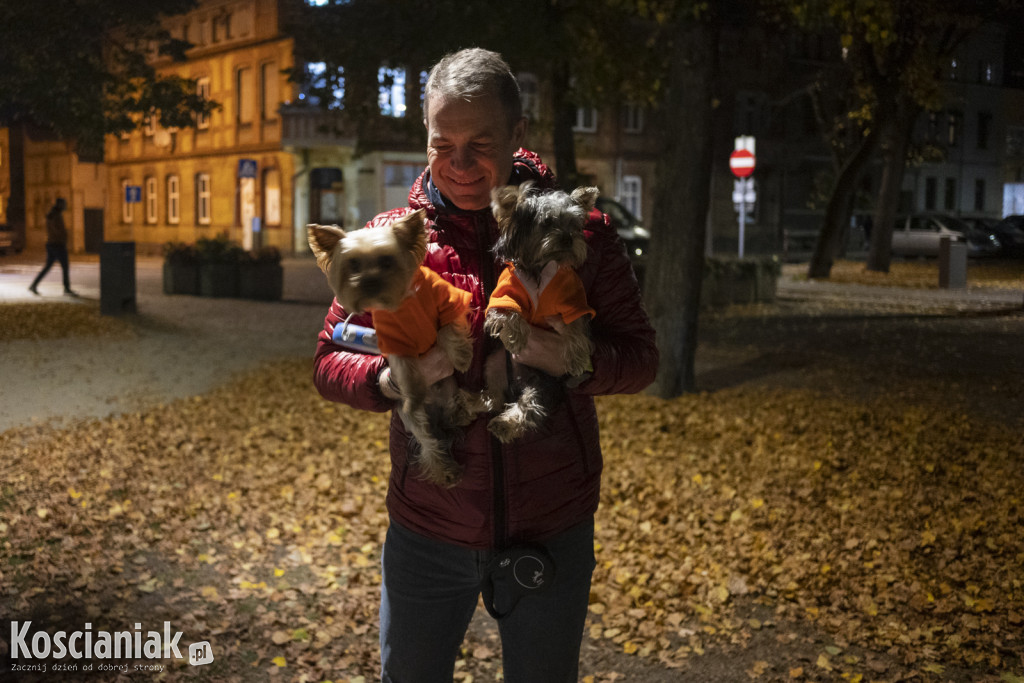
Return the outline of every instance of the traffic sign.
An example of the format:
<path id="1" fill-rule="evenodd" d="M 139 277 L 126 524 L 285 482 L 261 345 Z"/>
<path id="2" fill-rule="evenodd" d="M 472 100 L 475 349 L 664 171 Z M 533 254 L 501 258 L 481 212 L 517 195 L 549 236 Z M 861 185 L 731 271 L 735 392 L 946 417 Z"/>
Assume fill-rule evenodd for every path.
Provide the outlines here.
<path id="1" fill-rule="evenodd" d="M 125 187 L 125 202 L 129 204 L 141 202 L 141 198 L 142 190 L 141 186 L 127 185 Z"/>
<path id="2" fill-rule="evenodd" d="M 754 172 L 755 164 L 755 157 L 753 153 L 745 149 L 738 149 L 731 154 L 729 163 L 733 174 L 739 178 L 745 178 L 749 176 Z"/>

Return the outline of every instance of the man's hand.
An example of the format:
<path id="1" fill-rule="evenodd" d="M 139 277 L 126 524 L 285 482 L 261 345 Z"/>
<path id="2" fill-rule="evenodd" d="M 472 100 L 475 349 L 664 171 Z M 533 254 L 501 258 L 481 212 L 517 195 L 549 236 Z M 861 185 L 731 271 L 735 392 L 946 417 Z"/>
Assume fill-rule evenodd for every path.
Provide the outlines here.
<path id="1" fill-rule="evenodd" d="M 455 369 L 448 357 L 439 346 L 435 345 L 416 360 L 427 387 L 453 374 Z M 382 393 L 388 398 L 394 400 L 399 400 L 401 396 L 400 389 L 395 382 L 390 367 L 385 367 L 381 372 L 378 379 Z"/>
<path id="2" fill-rule="evenodd" d="M 555 377 L 560 377 L 566 374 L 567 370 L 566 364 L 564 359 L 566 342 L 562 336 L 556 332 L 535 326 L 531 326 L 529 338 L 521 352 L 512 356 L 515 362 L 535 368 Z M 559 319 L 552 319 L 548 322 L 556 328 L 564 323 Z"/>

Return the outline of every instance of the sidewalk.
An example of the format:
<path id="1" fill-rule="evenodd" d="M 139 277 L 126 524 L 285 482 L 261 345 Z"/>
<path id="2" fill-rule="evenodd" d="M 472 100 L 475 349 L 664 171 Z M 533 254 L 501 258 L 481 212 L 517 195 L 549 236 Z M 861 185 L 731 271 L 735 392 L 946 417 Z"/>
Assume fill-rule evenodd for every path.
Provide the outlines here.
<path id="1" fill-rule="evenodd" d="M 164 295 L 162 291 L 162 259 L 140 256 L 136 265 L 138 315 L 132 318 L 131 335 L 121 338 L 101 337 L 0 342 L 4 391 L 0 395 L 0 431 L 19 425 L 48 420 L 94 418 L 140 409 L 152 404 L 200 394 L 241 372 L 277 357 L 311 357 L 332 296 L 324 278 L 312 259 L 285 259 L 284 301 L 267 302 Z M 0 305 L 12 303 L 95 303 L 99 298 L 99 260 L 74 259 L 71 264 L 71 283 L 79 298 L 64 297 L 59 266 L 55 266 L 39 286 L 40 296 L 33 296 L 27 289 L 42 264 L 36 261 L 0 259 Z"/>
<path id="2" fill-rule="evenodd" d="M 778 281 L 777 297 L 782 300 L 828 302 L 847 305 L 885 307 L 920 307 L 923 312 L 938 309 L 954 310 L 958 312 L 1004 310 L 1018 308 L 1024 309 L 1024 282 L 1016 289 L 1003 289 L 980 287 L 971 287 L 964 289 L 928 289 L 843 283 L 820 280 L 807 280 L 806 275 L 806 264 L 786 264 Z"/>

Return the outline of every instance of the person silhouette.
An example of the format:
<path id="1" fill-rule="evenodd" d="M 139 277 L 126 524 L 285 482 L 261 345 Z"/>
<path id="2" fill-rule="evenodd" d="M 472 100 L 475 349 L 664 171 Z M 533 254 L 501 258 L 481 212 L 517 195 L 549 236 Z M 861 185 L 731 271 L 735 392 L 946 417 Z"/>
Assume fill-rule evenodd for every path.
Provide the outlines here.
<path id="1" fill-rule="evenodd" d="M 66 202 L 63 198 L 58 197 L 46 216 L 47 239 L 46 248 L 47 255 L 45 264 L 28 289 L 34 294 L 39 295 L 38 285 L 49 271 L 54 262 L 59 262 L 62 268 L 63 276 L 64 294 L 70 296 L 78 296 L 70 287 L 69 264 L 67 246 L 67 231 L 62 212 L 66 209 Z"/>

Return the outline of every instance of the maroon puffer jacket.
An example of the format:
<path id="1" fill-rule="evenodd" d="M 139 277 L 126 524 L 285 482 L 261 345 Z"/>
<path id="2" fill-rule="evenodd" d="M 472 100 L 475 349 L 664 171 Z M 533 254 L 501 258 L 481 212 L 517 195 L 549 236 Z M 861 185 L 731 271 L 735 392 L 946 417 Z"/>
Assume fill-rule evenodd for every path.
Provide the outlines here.
<path id="1" fill-rule="evenodd" d="M 390 515 L 405 527 L 439 540 L 476 549 L 496 548 L 529 540 L 542 540 L 591 517 L 598 507 L 602 461 L 593 395 L 638 392 L 653 381 L 658 362 L 653 330 L 641 302 L 639 289 L 621 241 L 601 213 L 592 212 L 587 225 L 588 258 L 578 271 L 586 289 L 589 304 L 597 311 L 591 327 L 595 347 L 592 377 L 567 393 L 567 398 L 541 428 L 512 443 L 502 445 L 487 432 L 488 416 L 483 416 L 466 428 L 465 438 L 453 447 L 453 456 L 465 469 L 459 485 L 447 490 L 410 475 L 407 453 L 410 436 L 395 412 L 390 425 L 391 473 L 387 503 Z M 448 209 L 430 202 L 429 169 L 414 184 L 410 192 L 410 209 L 397 209 L 377 216 L 367 225 L 379 225 L 411 210 L 426 208 L 429 221 L 429 249 L 424 263 L 450 283 L 472 293 L 472 329 L 475 341 L 473 366 L 466 372 L 455 375 L 460 384 L 473 391 L 483 388 L 484 358 L 501 344 L 482 333 L 485 306 L 501 266 L 490 259 L 481 260 L 497 239 L 497 225 L 489 210 L 470 212 Z M 393 403 L 381 394 L 377 378 L 386 361 L 381 357 L 349 352 L 331 342 L 333 328 L 348 316 L 334 300 L 319 337 L 315 360 L 315 385 L 325 398 L 372 411 L 390 411 Z M 533 178 L 541 187 L 553 187 L 554 177 L 533 152 L 517 151 L 513 182 Z M 368 314 L 352 320 L 357 324 L 370 326 Z"/>

